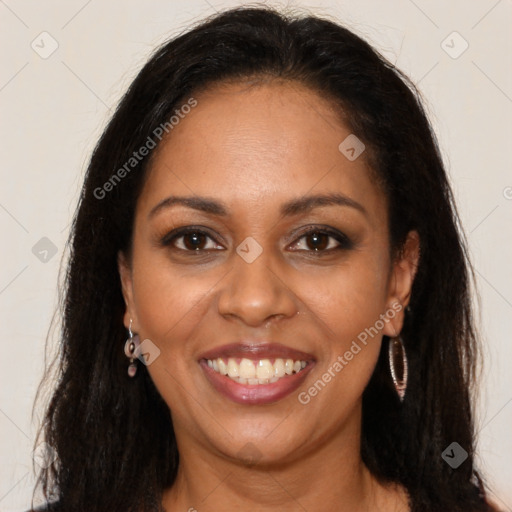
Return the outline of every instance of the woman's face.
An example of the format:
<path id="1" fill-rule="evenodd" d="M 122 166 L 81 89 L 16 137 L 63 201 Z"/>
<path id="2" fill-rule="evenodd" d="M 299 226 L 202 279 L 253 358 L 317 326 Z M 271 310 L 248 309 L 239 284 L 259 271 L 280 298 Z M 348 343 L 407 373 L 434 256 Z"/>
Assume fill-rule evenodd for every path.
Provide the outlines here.
<path id="1" fill-rule="evenodd" d="M 368 172 L 364 149 L 339 120 L 331 104 L 300 84 L 272 82 L 251 87 L 241 84 L 217 87 L 195 97 L 198 105 L 180 120 L 159 148 L 137 204 L 131 264 L 121 256 L 119 266 L 127 308 L 124 323 L 138 333 L 149 356 L 148 372 L 170 409 L 180 451 L 189 446 L 228 458 L 251 459 L 264 463 L 292 461 L 328 441 L 357 440 L 360 427 L 361 396 L 376 364 L 383 334 L 393 336 L 400 331 L 414 273 L 416 238 L 410 237 L 404 257 L 393 262 L 390 258 L 386 199 Z"/>

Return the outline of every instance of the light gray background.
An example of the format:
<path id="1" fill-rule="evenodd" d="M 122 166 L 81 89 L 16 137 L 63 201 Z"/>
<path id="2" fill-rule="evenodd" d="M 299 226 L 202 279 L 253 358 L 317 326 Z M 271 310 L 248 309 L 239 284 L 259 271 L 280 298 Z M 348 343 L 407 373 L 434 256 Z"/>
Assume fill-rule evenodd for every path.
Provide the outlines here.
<path id="1" fill-rule="evenodd" d="M 29 505 L 33 483 L 32 448 L 39 411 L 31 421 L 32 404 L 44 364 L 44 342 L 57 301 L 57 281 L 70 221 L 75 206 L 88 157 L 114 106 L 155 45 L 219 9 L 241 4 L 235 1 L 197 0 L 186 2 L 156 0 L 151 2 L 82 0 L 62 2 L 0 0 L 2 62 L 0 81 L 2 186 L 0 193 L 0 223 L 2 235 L 0 277 L 1 376 L 0 405 L 0 511 L 22 510 Z M 511 230 L 512 220 L 511 125 L 512 99 L 512 41 L 508 30 L 512 23 L 512 0 L 386 0 L 316 1 L 287 3 L 288 7 L 306 7 L 316 14 L 332 16 L 362 35 L 415 80 L 425 96 L 455 191 L 477 272 L 481 303 L 480 312 L 486 362 L 482 378 L 478 417 L 480 469 L 487 475 L 496 500 L 505 510 L 512 510 L 512 443 L 510 434 L 512 422 L 512 346 L 510 334 L 512 327 Z M 52 243 L 58 252 L 52 256 Z M 48 55 L 54 44 L 59 47 Z"/>

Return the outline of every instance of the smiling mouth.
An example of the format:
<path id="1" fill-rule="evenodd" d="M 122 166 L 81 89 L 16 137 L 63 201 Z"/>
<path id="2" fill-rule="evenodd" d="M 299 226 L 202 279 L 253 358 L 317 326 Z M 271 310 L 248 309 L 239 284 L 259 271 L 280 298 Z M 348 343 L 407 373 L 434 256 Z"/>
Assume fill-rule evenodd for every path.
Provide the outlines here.
<path id="1" fill-rule="evenodd" d="M 214 348 L 202 354 L 198 362 L 206 378 L 216 391 L 230 400 L 240 404 L 249 405 L 264 405 L 273 403 L 285 398 L 296 390 L 304 381 L 316 364 L 316 360 L 313 355 L 276 343 L 249 341 L 248 340 Z"/>
<path id="2" fill-rule="evenodd" d="M 210 359 L 206 360 L 207 365 L 217 373 L 226 377 L 240 384 L 253 385 L 261 385 L 274 383 L 282 379 L 302 371 L 309 364 L 304 360 L 299 360 L 279 358 L 271 359 L 266 358 L 254 360 L 246 358 L 220 358 Z"/>

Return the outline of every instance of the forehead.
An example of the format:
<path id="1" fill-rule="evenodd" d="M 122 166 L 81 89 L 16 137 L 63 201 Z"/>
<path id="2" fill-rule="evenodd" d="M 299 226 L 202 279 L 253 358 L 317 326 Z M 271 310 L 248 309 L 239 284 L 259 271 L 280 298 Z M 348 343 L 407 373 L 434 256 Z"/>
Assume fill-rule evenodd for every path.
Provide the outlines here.
<path id="1" fill-rule="evenodd" d="M 167 196 L 176 194 L 217 196 L 235 209 L 252 208 L 272 208 L 272 204 L 310 193 L 326 193 L 339 192 L 365 204 L 380 217 L 384 206 L 384 196 L 373 182 L 364 153 L 351 162 L 338 148 L 351 134 L 349 127 L 342 123 L 339 111 L 333 104 L 310 89 L 295 82 L 272 82 L 256 84 L 239 83 L 216 86 L 194 96 L 197 106 L 184 115 L 157 149 L 140 201 L 140 208 L 147 210 Z"/>

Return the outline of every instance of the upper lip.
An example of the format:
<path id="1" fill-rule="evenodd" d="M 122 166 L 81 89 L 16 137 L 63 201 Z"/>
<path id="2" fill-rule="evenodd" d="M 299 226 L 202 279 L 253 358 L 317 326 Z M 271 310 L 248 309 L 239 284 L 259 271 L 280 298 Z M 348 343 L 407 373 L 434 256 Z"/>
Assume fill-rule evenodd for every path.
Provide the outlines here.
<path id="1" fill-rule="evenodd" d="M 314 361 L 314 357 L 310 354 L 297 350 L 275 342 L 257 342 L 243 341 L 228 344 L 213 348 L 200 355 L 200 359 L 205 359 L 230 358 L 267 359 L 278 358 L 309 361 Z"/>

